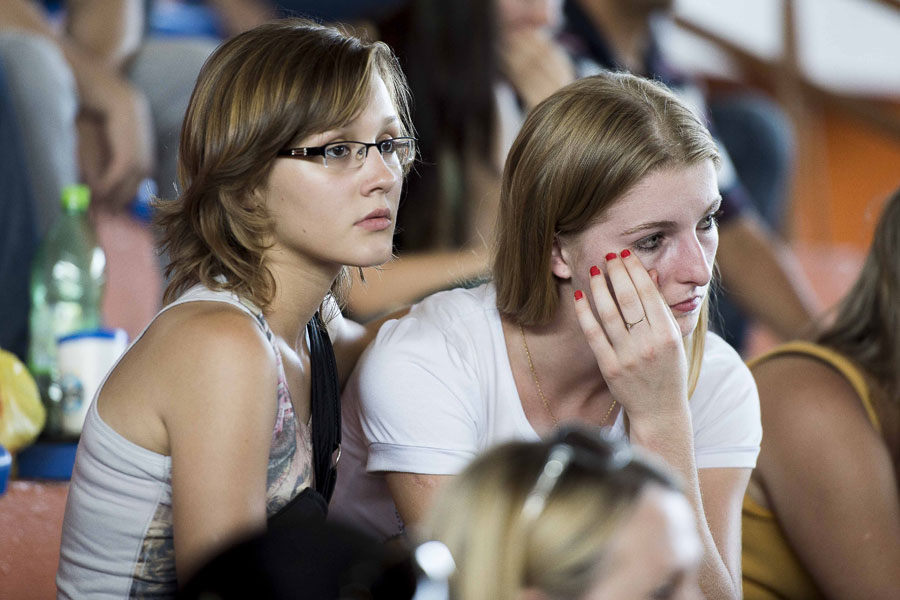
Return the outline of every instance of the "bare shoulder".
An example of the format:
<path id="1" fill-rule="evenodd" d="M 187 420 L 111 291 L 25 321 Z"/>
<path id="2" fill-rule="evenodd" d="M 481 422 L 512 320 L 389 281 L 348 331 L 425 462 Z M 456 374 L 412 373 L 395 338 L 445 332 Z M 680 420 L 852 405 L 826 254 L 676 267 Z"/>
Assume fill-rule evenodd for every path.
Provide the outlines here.
<path id="1" fill-rule="evenodd" d="M 847 478 L 853 471 L 860 472 L 862 463 L 870 464 L 873 456 L 885 454 L 884 442 L 870 422 L 861 400 L 851 384 L 841 373 L 820 360 L 800 355 L 787 355 L 773 358 L 753 367 L 752 372 L 758 384 L 764 434 L 757 472 L 753 476 L 769 480 L 778 473 L 782 475 L 792 472 L 793 485 L 817 476 L 824 481 Z"/>
<path id="2" fill-rule="evenodd" d="M 174 391 L 182 390 L 199 399 L 208 395 L 193 393 L 206 388 L 226 390 L 244 380 L 259 384 L 270 383 L 273 391 L 277 381 L 274 352 L 263 331 L 251 316 L 237 308 L 221 302 L 193 302 L 170 309 L 162 315 L 147 333 L 147 353 L 153 362 L 160 365 L 168 375 Z"/>
<path id="3" fill-rule="evenodd" d="M 102 418 L 124 437 L 146 448 L 165 454 L 170 450 L 172 424 L 214 418 L 238 418 L 262 398 L 274 398 L 277 385 L 277 371 L 274 353 L 264 333 L 251 316 L 237 308 L 221 302 L 191 302 L 171 308 L 158 317 L 110 375 L 98 405 Z M 275 405 L 273 401 L 264 403 L 274 413 Z M 265 419 L 269 411 L 263 410 L 262 415 Z"/>
<path id="4" fill-rule="evenodd" d="M 858 394 L 846 377 L 833 367 L 818 359 L 802 355 L 784 355 L 772 358 L 754 366 L 751 371 L 758 386 L 764 425 L 779 420 L 796 418 L 806 422 L 814 420 L 822 426 L 831 421 L 836 425 L 849 421 L 858 421 L 867 425 L 868 419 Z"/>

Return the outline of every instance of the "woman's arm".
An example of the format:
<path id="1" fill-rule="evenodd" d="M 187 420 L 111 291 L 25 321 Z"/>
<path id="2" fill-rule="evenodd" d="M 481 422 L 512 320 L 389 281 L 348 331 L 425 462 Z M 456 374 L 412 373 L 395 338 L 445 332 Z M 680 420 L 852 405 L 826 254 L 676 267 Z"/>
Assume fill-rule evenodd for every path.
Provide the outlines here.
<path id="1" fill-rule="evenodd" d="M 700 587 L 707 598 L 741 598 L 740 534 L 740 502 L 749 479 L 749 469 L 714 469 L 700 476 L 696 465 L 692 419 L 687 397 L 687 362 L 678 325 L 651 276 L 633 253 L 627 257 L 613 259 L 607 263 L 610 286 L 603 275 L 591 276 L 591 292 L 600 321 L 595 316 L 586 297 L 575 300 L 575 310 L 582 328 L 612 395 L 622 406 L 629 418 L 631 441 L 663 457 L 683 480 L 687 497 L 694 507 L 705 557 L 700 570 Z M 625 322 L 638 323 L 629 329 Z"/>
<path id="2" fill-rule="evenodd" d="M 830 598 L 900 598 L 900 500 L 894 467 L 886 445 L 869 421 L 861 401 L 845 378 L 823 363 L 804 357 L 782 357 L 764 362 L 752 370 L 759 387 L 765 436 L 754 479 L 759 479 L 766 498 L 790 544 L 823 592 Z"/>
<path id="3" fill-rule="evenodd" d="M 680 477 L 684 485 L 684 491 L 694 510 L 705 557 L 699 573 L 700 586 L 706 598 L 741 598 L 741 505 L 751 473 L 751 469 L 729 468 L 697 469 L 694 456 L 693 433 L 688 412 L 686 421 L 645 419 L 641 421 L 631 420 L 631 441 L 661 456 Z"/>
<path id="4" fill-rule="evenodd" d="M 378 268 L 365 269 L 366 284 L 361 282 L 353 269 L 354 281 L 351 289 L 348 307 L 352 316 L 357 320 L 366 321 L 386 312 L 393 311 L 417 301 L 431 293 L 456 286 L 463 282 L 485 275 L 488 271 L 489 254 L 486 247 L 477 246 L 471 249 L 406 253 Z"/>
<path id="5" fill-rule="evenodd" d="M 421 523 L 431 505 L 437 491 L 452 475 L 429 475 L 413 473 L 389 472 L 385 474 L 387 484 L 399 514 L 407 529 L 414 527 Z"/>
<path id="6" fill-rule="evenodd" d="M 275 418 L 277 378 L 274 354 L 263 334 L 247 316 L 232 309 L 208 309 L 184 322 L 178 334 L 179 344 L 169 344 L 165 354 L 157 353 L 158 369 L 166 374 L 170 383 L 163 392 L 167 395 L 160 413 L 167 432 L 172 464 L 172 495 L 175 559 L 179 582 L 183 583 L 212 556 L 245 535 L 266 528 L 266 477 L 272 430 Z"/>

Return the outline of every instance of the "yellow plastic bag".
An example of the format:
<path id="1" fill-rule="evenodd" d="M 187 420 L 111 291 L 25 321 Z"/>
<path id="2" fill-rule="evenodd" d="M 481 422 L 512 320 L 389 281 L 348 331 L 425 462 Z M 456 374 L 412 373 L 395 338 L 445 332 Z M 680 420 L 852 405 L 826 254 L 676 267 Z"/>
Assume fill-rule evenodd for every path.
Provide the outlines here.
<path id="1" fill-rule="evenodd" d="M 30 444 L 42 430 L 47 416 L 35 382 L 25 366 L 14 354 L 0 349 L 0 444 L 6 447 L 10 452 L 14 452 Z"/>

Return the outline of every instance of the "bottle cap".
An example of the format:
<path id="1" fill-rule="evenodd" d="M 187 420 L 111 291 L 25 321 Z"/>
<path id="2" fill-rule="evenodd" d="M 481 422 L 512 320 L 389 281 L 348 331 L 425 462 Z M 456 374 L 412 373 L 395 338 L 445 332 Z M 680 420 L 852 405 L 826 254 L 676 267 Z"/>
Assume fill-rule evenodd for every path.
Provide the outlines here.
<path id="1" fill-rule="evenodd" d="M 61 198 L 61 204 L 64 210 L 69 210 L 86 211 L 90 203 L 90 190 L 88 186 L 83 184 L 69 184 L 62 189 Z"/>

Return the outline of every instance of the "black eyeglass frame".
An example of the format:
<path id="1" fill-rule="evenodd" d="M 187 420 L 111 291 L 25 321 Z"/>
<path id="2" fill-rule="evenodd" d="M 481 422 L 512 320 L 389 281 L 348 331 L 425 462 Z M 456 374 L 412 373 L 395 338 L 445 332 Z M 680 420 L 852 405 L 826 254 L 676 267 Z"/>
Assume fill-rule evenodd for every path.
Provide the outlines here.
<path id="1" fill-rule="evenodd" d="M 280 157 L 297 158 L 306 158 L 316 156 L 323 156 L 324 167 L 328 167 L 327 163 L 328 159 L 326 152 L 327 148 L 344 144 L 358 144 L 365 147 L 365 154 L 364 158 L 360 163 L 360 167 L 364 164 L 367 159 L 370 147 L 376 147 L 383 158 L 384 151 L 379 147 L 386 142 L 411 141 L 412 145 L 411 151 L 406 162 L 400 162 L 400 167 L 410 163 L 414 160 L 416 147 L 418 139 L 410 136 L 400 136 L 370 143 L 352 140 L 342 140 L 315 147 L 306 147 L 286 148 L 278 151 L 276 155 Z"/>

